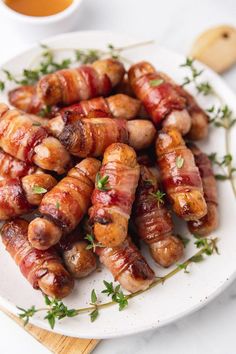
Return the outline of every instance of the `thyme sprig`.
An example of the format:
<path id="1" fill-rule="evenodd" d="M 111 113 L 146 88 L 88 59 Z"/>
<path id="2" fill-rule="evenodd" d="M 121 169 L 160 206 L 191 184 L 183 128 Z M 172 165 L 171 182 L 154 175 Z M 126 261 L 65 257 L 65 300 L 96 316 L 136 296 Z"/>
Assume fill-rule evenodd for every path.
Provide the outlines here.
<path id="1" fill-rule="evenodd" d="M 227 105 L 223 105 L 222 107 L 216 107 L 214 104 L 211 108 L 207 109 L 207 111 L 210 116 L 209 123 L 211 123 L 216 127 L 221 127 L 225 129 L 231 129 L 236 122 L 236 117 L 234 117 L 232 112 Z"/>
<path id="2" fill-rule="evenodd" d="M 105 175 L 103 176 L 98 172 L 96 176 L 95 183 L 97 189 L 101 191 L 106 191 L 110 190 L 109 186 L 108 188 L 109 176 Z"/>
<path id="3" fill-rule="evenodd" d="M 213 88 L 208 81 L 205 81 L 199 82 L 198 78 L 201 76 L 204 71 L 205 70 L 198 70 L 194 64 L 195 59 L 189 58 L 187 56 L 185 63 L 181 64 L 180 67 L 184 67 L 188 69 L 189 69 L 190 73 L 189 76 L 184 77 L 184 80 L 182 84 L 182 88 L 190 84 L 194 85 L 198 93 L 200 93 L 206 96 L 210 94 L 213 94 L 214 92 Z"/>
<path id="4" fill-rule="evenodd" d="M 236 171 L 236 168 L 231 166 L 233 159 L 233 158 L 231 154 L 224 155 L 223 157 L 219 157 L 217 153 L 215 152 L 214 152 L 209 155 L 208 156 L 213 165 L 217 166 L 220 169 L 221 173 L 217 173 L 215 174 L 215 178 L 218 180 L 224 181 L 227 180 L 231 180 Z M 231 164 L 230 172 L 229 172 L 228 168 Z"/>
<path id="5" fill-rule="evenodd" d="M 164 196 L 167 194 L 161 191 L 162 190 L 158 190 L 155 192 L 149 192 L 149 195 L 155 198 L 157 202 L 158 206 L 159 208 L 160 206 L 160 204 L 164 204 Z"/>
<path id="6" fill-rule="evenodd" d="M 115 305 L 119 304 L 119 310 L 123 310 L 127 306 L 130 299 L 134 298 L 143 293 L 156 286 L 164 284 L 166 280 L 168 280 L 181 271 L 190 272 L 187 268 L 190 264 L 203 261 L 205 256 L 211 256 L 213 253 L 218 252 L 217 245 L 217 238 L 205 238 L 203 243 L 199 238 L 196 247 L 200 249 L 192 256 L 180 265 L 179 264 L 171 271 L 161 278 L 157 277 L 147 290 L 141 290 L 131 294 L 124 294 L 120 289 L 120 285 L 115 284 L 104 281 L 105 289 L 101 292 L 110 297 L 111 295 L 111 301 L 102 303 L 98 302 L 97 294 L 93 288 L 91 295 L 91 301 L 90 306 L 76 309 L 69 309 L 61 300 L 51 299 L 46 295 L 45 298 L 46 307 L 37 309 L 34 305 L 28 309 L 18 308 L 21 312 L 18 316 L 23 319 L 25 324 L 29 323 L 30 318 L 34 317 L 36 313 L 42 312 L 46 312 L 45 318 L 48 322 L 51 328 L 53 329 L 57 321 L 64 318 L 73 317 L 80 315 L 83 313 L 89 313 L 91 321 L 94 322 L 98 316 L 100 310 Z"/>
<path id="7" fill-rule="evenodd" d="M 35 64 L 36 59 L 40 63 L 27 69 L 23 69 L 22 72 L 16 75 L 6 69 L 1 70 L 5 76 L 5 80 L 0 80 L 0 91 L 4 91 L 7 82 L 12 82 L 18 85 L 34 85 L 43 75 L 50 74 L 58 70 L 65 69 L 77 64 L 89 64 L 99 59 L 102 59 L 108 57 L 121 60 L 125 62 L 131 63 L 128 59 L 122 56 L 121 53 L 127 50 L 144 46 L 153 43 L 153 41 L 146 41 L 122 47 L 116 47 L 112 44 L 107 44 L 107 50 L 103 50 L 90 48 L 89 49 L 69 48 L 51 48 L 44 44 L 40 44 L 42 51 L 33 62 Z M 59 52 L 72 52 L 72 56 L 63 59 L 59 61 L 56 59 L 55 54 Z"/>
<path id="8" fill-rule="evenodd" d="M 97 247 L 102 248 L 106 246 L 103 246 L 100 242 L 96 242 L 96 241 L 93 235 L 92 234 L 88 234 L 84 237 L 88 242 L 88 244 L 86 248 L 87 250 L 92 249 L 93 249 L 93 252 L 95 252 Z"/>

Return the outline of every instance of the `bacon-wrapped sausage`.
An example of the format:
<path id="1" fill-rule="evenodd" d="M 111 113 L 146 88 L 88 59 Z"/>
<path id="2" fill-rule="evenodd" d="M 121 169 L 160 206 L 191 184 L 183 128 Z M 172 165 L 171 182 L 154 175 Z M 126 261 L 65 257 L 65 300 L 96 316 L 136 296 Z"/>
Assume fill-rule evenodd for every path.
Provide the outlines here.
<path id="1" fill-rule="evenodd" d="M 68 105 L 79 101 L 88 99 L 99 96 L 107 96 L 111 91 L 123 78 L 125 71 L 123 64 L 116 60 L 113 59 L 97 60 L 91 65 L 83 65 L 77 68 L 66 69 L 57 71 L 54 73 L 46 75 L 40 79 L 37 85 L 37 94 L 40 100 L 47 105 L 55 105 L 59 103 L 64 105 Z"/>
<path id="2" fill-rule="evenodd" d="M 0 178 L 21 178 L 21 177 L 35 173 L 40 170 L 40 169 L 36 167 L 36 166 L 17 159 L 8 154 L 2 150 L 0 148 Z"/>
<path id="3" fill-rule="evenodd" d="M 178 131 L 173 129 L 173 130 L 159 132 L 156 142 L 156 152 L 162 178 L 163 185 L 176 214 L 186 220 L 197 220 L 206 215 L 207 211 L 207 208 L 203 193 L 203 187 L 199 171 L 196 166 L 192 152 L 187 148 L 183 139 Z"/>
<path id="4" fill-rule="evenodd" d="M 0 220 L 6 220 L 18 216 L 22 215 L 31 211 L 34 206 L 38 206 L 42 199 L 44 194 L 55 186 L 57 182 L 55 178 L 48 174 L 42 173 L 38 174 L 34 174 L 22 177 L 22 179 L 18 178 L 10 178 L 0 181 Z"/>
<path id="5" fill-rule="evenodd" d="M 92 273 L 96 269 L 97 263 L 96 255 L 93 253 L 92 249 L 87 249 L 88 243 L 83 239 L 83 235 L 80 230 L 76 230 L 60 240 L 58 246 L 66 267 L 72 276 L 77 279 L 85 277 Z"/>
<path id="6" fill-rule="evenodd" d="M 87 211 L 90 204 L 90 200 L 94 185 L 95 177 L 101 165 L 98 160 L 92 158 L 88 158 L 83 160 L 68 172 L 68 175 L 64 178 L 48 193 L 44 196 L 39 207 L 39 210 L 44 217 L 34 219 L 29 226 L 28 234 L 29 240 L 33 246 L 38 249 L 47 249 L 57 243 L 61 238 L 63 234 L 69 234 L 79 223 Z"/>
<path id="7" fill-rule="evenodd" d="M 217 186 L 213 171 L 211 162 L 206 154 L 201 151 L 196 145 L 189 145 L 194 156 L 195 162 L 199 169 L 202 180 L 203 186 L 204 195 L 207 205 L 207 214 L 202 218 L 198 220 L 188 222 L 188 227 L 191 233 L 197 234 L 201 236 L 206 236 L 213 232 L 218 227 L 219 219 L 217 193 Z"/>
<path id="8" fill-rule="evenodd" d="M 89 209 L 90 220 L 94 227 L 94 234 L 96 239 L 104 245 L 109 247 L 113 247 L 117 246 L 123 242 L 127 236 L 128 228 L 128 221 L 130 217 L 132 205 L 134 200 L 136 188 L 138 183 L 140 169 L 137 160 L 135 151 L 130 146 L 123 144 L 117 143 L 109 146 L 105 151 L 102 166 L 99 173 L 95 189 L 92 196 L 92 202 L 93 206 Z"/>
<path id="9" fill-rule="evenodd" d="M 0 104 L 0 147 L 6 152 L 22 161 L 29 163 L 33 162 L 40 167 L 47 170 L 52 170 L 60 174 L 64 173 L 71 161 L 69 154 L 58 140 L 53 137 L 49 136 L 47 130 L 42 125 L 39 117 L 34 118 L 30 115 L 24 114 L 16 110 L 10 110 L 6 104 Z"/>
<path id="10" fill-rule="evenodd" d="M 191 119 L 186 109 L 187 107 L 187 103 L 185 97 L 178 92 L 177 85 L 166 75 L 156 71 L 154 67 L 148 62 L 142 62 L 132 65 L 128 73 L 131 86 L 137 96 L 141 101 L 154 122 L 158 127 L 161 124 L 166 127 L 178 129 L 183 135 L 187 133 L 191 126 Z"/>
<path id="11" fill-rule="evenodd" d="M 34 114 L 39 114 L 39 113 L 44 107 L 43 103 L 40 101 L 36 94 L 36 87 L 34 86 L 21 86 L 9 91 L 8 96 L 9 101 L 11 105 L 12 105 L 18 109 L 27 113 Z"/>
<path id="12" fill-rule="evenodd" d="M 140 178 L 133 210 L 132 220 L 133 220 L 136 226 L 139 237 L 145 241 L 148 245 L 152 256 L 156 262 L 165 267 L 168 267 L 180 259 L 183 254 L 183 244 L 179 238 L 173 236 L 173 224 L 170 213 L 167 209 L 163 198 L 158 199 L 158 183 L 157 178 L 148 167 L 141 165 L 141 171 Z"/>
<path id="13" fill-rule="evenodd" d="M 48 128 L 52 134 L 60 140 L 60 141 L 71 154 L 80 157 L 84 157 L 91 156 L 95 157 L 102 156 L 105 150 L 110 144 L 118 142 L 123 143 L 128 143 L 136 150 L 144 149 L 150 146 L 155 136 L 156 131 L 153 125 L 150 121 L 140 119 L 136 120 L 126 121 L 125 119 L 97 118 L 84 118 L 71 123 L 69 117 L 65 120 L 61 117 L 57 117 L 49 121 Z"/>
<path id="14" fill-rule="evenodd" d="M 139 100 L 135 99 L 123 94 L 117 94 L 107 98 L 101 97 L 94 98 L 89 100 L 85 100 L 70 106 L 61 109 L 59 114 L 75 114 L 79 117 L 77 118 L 90 117 L 90 118 L 94 117 L 96 118 L 100 116 L 103 117 L 114 117 L 118 118 L 121 117 L 128 120 L 134 118 L 138 116 L 141 108 L 141 103 Z"/>
<path id="15" fill-rule="evenodd" d="M 116 247 L 112 248 L 108 247 L 104 248 L 96 248 L 96 251 L 100 258 L 100 262 L 106 266 L 113 275 L 115 280 L 121 284 L 123 288 L 132 293 L 141 290 L 145 290 L 151 285 L 154 280 L 155 274 L 139 251 L 128 237 L 122 244 Z"/>
<path id="16" fill-rule="evenodd" d="M 39 289 L 46 295 L 59 299 L 68 296 L 73 289 L 74 283 L 73 279 L 63 266 L 60 258 L 57 254 L 55 250 L 51 249 L 46 251 L 35 250 L 28 241 L 27 236 L 28 222 L 22 219 L 15 219 L 15 220 L 8 222 L 2 227 L 1 232 L 2 241 L 6 248 L 6 249 L 19 267 L 21 272 L 24 276 L 31 284 L 35 289 Z"/>

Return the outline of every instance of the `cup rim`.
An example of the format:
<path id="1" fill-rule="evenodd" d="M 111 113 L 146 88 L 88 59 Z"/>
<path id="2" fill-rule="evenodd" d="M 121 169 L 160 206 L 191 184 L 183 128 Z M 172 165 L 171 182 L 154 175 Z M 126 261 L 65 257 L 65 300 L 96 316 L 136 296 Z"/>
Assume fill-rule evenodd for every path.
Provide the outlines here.
<path id="1" fill-rule="evenodd" d="M 39 25 L 43 24 L 47 24 L 54 23 L 66 18 L 76 11 L 77 9 L 80 5 L 82 1 L 83 0 L 73 0 L 71 4 L 66 8 L 62 11 L 53 15 L 47 16 L 39 16 L 41 17 L 34 16 L 30 16 L 22 14 L 8 7 L 4 0 L 0 0 L 0 7 L 9 15 L 13 18 L 21 21 L 26 23 Z"/>

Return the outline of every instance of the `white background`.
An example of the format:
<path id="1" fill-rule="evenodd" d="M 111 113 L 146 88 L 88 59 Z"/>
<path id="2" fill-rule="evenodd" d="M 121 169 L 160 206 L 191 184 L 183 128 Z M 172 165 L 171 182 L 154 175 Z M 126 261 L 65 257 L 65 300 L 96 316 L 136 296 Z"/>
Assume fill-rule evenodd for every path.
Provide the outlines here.
<path id="1" fill-rule="evenodd" d="M 181 53 L 187 54 L 195 37 L 203 30 L 213 25 L 222 24 L 231 24 L 236 26 L 236 0 L 230 0 L 134 0 L 84 0 L 78 14 L 78 23 L 75 30 L 111 30 L 136 37 L 140 39 L 156 39 L 159 44 Z M 94 352 L 96 354 L 129 354 L 134 353 L 157 354 L 198 354 L 202 353 L 221 354 L 235 354 L 236 291 L 236 281 L 226 291 L 209 305 L 198 312 L 160 330 L 118 339 L 102 341 Z M 25 353 L 36 354 L 50 353 L 4 314 L 0 313 L 0 354 L 21 354 Z M 13 23 L 0 12 L 0 62 L 3 62 L 42 38 L 34 33 L 24 33 Z M 229 85 L 236 91 L 236 68 L 231 70 L 224 76 Z M 62 28 L 58 33 L 63 32 Z"/>

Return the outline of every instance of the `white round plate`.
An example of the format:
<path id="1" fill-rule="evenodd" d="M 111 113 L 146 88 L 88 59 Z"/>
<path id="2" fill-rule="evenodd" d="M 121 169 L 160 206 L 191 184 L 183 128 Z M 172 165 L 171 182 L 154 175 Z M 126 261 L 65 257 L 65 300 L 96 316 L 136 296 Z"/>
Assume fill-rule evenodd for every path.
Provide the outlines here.
<path id="1" fill-rule="evenodd" d="M 110 307 L 101 311 L 99 316 L 95 322 L 91 323 L 88 315 L 84 314 L 77 317 L 62 320 L 55 326 L 55 332 L 74 337 L 95 338 L 103 338 L 123 336 L 159 327 L 172 322 L 200 308 L 222 291 L 235 278 L 236 270 L 236 205 L 230 182 L 219 182 L 219 194 L 220 226 L 215 235 L 220 239 L 219 244 L 220 255 L 215 255 L 208 258 L 203 262 L 190 265 L 191 273 L 187 274 L 182 271 L 162 285 L 156 287 L 130 300 L 129 305 L 124 311 L 119 312 L 117 306 Z M 14 313 L 18 312 L 16 306 L 27 308 L 31 306 L 42 307 L 44 302 L 41 293 L 32 289 L 28 283 L 23 277 L 11 258 L 1 244 L 0 249 L 0 305 Z M 42 42 L 54 48 L 93 48 L 106 49 L 108 43 L 111 43 L 117 47 L 129 45 L 139 41 L 123 36 L 106 32 L 79 32 L 61 35 Z M 160 47 L 154 43 L 153 44 L 126 51 L 121 54 L 134 62 L 149 60 L 157 69 L 165 72 L 181 83 L 187 71 L 179 66 L 186 61 L 184 57 Z M 91 289 L 96 289 L 100 301 L 106 301 L 106 296 L 99 293 L 103 288 L 103 280 L 112 281 L 112 277 L 107 270 L 103 269 L 102 272 L 96 272 L 84 280 L 78 281 L 72 295 L 65 299 L 65 303 L 70 307 L 75 308 L 87 306 L 90 301 Z M 208 80 L 232 110 L 236 111 L 236 96 L 215 73 L 204 67 L 203 79 Z M 210 135 L 207 140 L 198 144 L 208 153 L 217 151 L 222 157 L 225 153 L 224 129 L 219 128 L 211 128 Z M 19 73 L 31 63 L 40 51 L 39 47 L 34 47 L 1 66 L 15 73 Z M 43 315 L 36 315 L 32 320 L 33 324 L 46 329 L 50 329 Z M 144 253 L 147 257 L 149 263 L 155 271 L 158 277 L 169 272 L 156 266 L 144 249 Z M 191 256 L 196 250 L 193 242 L 186 247 L 185 259 Z M 212 97 L 202 100 L 199 94 L 197 98 L 204 107 L 210 107 L 213 101 Z M 232 151 L 236 152 L 236 128 L 233 128 L 231 133 Z M 7 101 L 6 97 L 1 93 L 0 100 Z M 183 224 L 177 226 L 183 234 Z M 202 64 L 196 64 L 201 68 Z"/>

